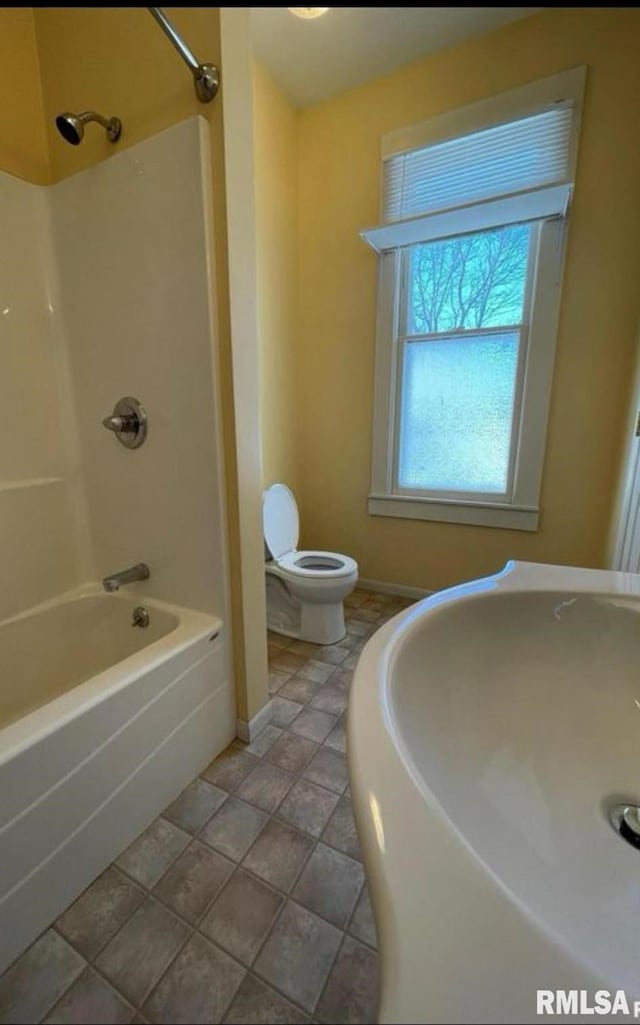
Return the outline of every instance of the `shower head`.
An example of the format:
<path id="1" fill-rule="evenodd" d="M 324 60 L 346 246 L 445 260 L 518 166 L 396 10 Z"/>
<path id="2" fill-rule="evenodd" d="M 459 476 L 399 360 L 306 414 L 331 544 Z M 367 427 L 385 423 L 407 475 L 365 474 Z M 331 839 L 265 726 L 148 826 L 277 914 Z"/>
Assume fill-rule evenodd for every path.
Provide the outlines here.
<path id="1" fill-rule="evenodd" d="M 79 145 L 83 138 L 85 125 L 90 122 L 97 122 L 105 128 L 109 140 L 115 143 L 121 135 L 122 125 L 120 119 L 116 117 L 106 119 L 92 110 L 78 114 L 66 112 L 56 117 L 56 127 L 64 139 L 72 145 Z"/>

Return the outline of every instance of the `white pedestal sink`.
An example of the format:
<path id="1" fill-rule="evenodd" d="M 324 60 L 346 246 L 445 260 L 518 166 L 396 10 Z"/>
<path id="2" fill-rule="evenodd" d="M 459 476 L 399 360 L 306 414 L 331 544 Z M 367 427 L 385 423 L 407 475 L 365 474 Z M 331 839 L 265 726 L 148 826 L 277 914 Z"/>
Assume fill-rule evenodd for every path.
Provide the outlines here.
<path id="1" fill-rule="evenodd" d="M 583 1007 L 594 1003 L 596 990 L 624 991 L 630 1004 L 640 997 L 640 852 L 616 834 L 609 821 L 610 808 L 621 801 L 640 802 L 640 575 L 510 562 L 500 574 L 434 595 L 399 615 L 374 635 L 362 654 L 353 683 L 348 729 L 351 785 L 380 937 L 382 968 L 381 1022 L 535 1022 L 538 990 L 584 990 Z M 536 1020 L 609 1020 L 589 1014 L 541 1018 Z"/>

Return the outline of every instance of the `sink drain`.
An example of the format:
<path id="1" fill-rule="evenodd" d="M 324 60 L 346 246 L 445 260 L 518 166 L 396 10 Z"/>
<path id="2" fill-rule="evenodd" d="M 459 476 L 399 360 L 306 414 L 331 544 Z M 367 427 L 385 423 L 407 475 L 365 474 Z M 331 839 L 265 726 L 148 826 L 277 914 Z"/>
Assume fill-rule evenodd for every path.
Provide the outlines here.
<path id="1" fill-rule="evenodd" d="M 611 809 L 610 816 L 611 823 L 616 832 L 625 840 L 634 847 L 640 848 L 640 806 L 633 804 L 618 804 Z"/>

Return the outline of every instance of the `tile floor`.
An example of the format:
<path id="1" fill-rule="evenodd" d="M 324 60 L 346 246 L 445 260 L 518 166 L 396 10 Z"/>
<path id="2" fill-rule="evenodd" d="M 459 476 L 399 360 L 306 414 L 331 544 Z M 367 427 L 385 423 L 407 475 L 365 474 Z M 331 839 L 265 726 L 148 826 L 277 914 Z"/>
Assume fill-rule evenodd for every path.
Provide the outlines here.
<path id="1" fill-rule="evenodd" d="M 0 1023 L 197 1023 L 373 1023 L 376 1019 L 378 971 L 374 926 L 348 788 L 344 717 L 353 670 L 366 639 L 386 620 L 410 603 L 403 599 L 357 590 L 347 600 L 347 636 L 340 645 L 322 647 L 269 635 L 270 691 L 273 696 L 273 720 L 250 746 L 234 741 L 78 899 L 0 978 Z"/>

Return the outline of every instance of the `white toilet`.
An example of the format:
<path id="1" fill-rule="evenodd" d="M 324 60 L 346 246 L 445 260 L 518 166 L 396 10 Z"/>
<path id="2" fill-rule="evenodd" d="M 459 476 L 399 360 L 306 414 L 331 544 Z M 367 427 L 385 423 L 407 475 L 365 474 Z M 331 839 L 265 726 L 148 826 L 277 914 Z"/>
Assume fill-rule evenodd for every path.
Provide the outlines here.
<path id="1" fill-rule="evenodd" d="M 268 628 L 275 632 L 317 644 L 335 644 L 345 636 L 343 600 L 356 586 L 358 576 L 357 562 L 346 555 L 320 551 L 298 551 L 296 547 L 299 539 L 299 519 L 297 505 L 293 494 L 285 485 L 277 483 L 268 488 L 263 494 L 263 529 L 267 551 L 266 574 Z"/>

